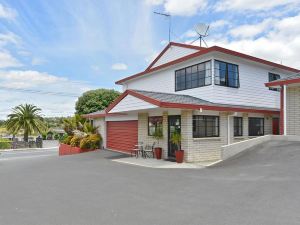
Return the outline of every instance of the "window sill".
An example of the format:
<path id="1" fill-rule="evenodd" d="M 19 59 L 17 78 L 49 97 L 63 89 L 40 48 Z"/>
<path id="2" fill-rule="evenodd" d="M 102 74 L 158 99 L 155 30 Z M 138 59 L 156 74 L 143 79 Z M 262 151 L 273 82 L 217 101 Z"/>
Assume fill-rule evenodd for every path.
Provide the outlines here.
<path id="1" fill-rule="evenodd" d="M 202 138 L 193 138 L 194 141 L 209 140 L 217 140 L 217 141 L 221 140 L 221 137 L 206 137 Z"/>

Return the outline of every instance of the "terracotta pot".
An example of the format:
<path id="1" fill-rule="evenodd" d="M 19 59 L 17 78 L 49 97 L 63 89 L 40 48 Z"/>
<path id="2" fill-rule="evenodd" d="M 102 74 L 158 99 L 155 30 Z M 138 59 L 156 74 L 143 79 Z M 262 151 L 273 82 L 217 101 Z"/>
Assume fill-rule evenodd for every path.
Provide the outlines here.
<path id="1" fill-rule="evenodd" d="M 182 163 L 184 158 L 184 150 L 177 150 L 175 151 L 176 161 L 178 163 Z"/>
<path id="2" fill-rule="evenodd" d="M 162 157 L 162 148 L 158 147 L 157 147 L 154 149 L 155 153 L 156 159 L 160 160 Z"/>

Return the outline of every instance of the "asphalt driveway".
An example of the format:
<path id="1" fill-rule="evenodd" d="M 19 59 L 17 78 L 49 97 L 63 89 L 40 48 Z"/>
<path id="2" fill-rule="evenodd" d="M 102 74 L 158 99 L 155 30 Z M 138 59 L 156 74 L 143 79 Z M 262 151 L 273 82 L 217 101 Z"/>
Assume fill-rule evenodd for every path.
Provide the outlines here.
<path id="1" fill-rule="evenodd" d="M 286 225 L 299 224 L 300 195 L 299 191 L 300 183 L 300 144 L 283 142 L 273 142 L 213 168 L 203 169 L 151 169 L 112 162 L 110 159 L 120 157 L 120 154 L 106 151 L 91 152 L 79 155 L 59 157 L 53 155 L 49 156 L 12 160 L 0 160 L 0 225 L 92 225 L 96 224 L 107 225 L 115 224 L 126 225 L 200 225 L 253 225 Z"/>

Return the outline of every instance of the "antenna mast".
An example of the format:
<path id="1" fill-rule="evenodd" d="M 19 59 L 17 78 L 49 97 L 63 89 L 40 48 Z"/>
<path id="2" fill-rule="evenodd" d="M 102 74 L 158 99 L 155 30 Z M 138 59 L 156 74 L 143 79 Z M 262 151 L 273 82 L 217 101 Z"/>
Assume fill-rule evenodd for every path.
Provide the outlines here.
<path id="1" fill-rule="evenodd" d="M 169 20 L 169 26 L 168 30 L 169 44 L 171 41 L 171 15 L 169 14 L 157 12 L 154 11 L 153 13 L 158 15 L 163 16 Z"/>

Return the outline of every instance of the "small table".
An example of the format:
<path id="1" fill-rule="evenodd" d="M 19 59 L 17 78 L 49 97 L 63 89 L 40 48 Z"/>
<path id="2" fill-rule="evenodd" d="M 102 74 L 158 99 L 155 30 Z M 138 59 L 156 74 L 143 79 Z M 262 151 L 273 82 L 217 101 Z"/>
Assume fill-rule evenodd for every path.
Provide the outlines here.
<path id="1" fill-rule="evenodd" d="M 142 144 L 138 144 L 134 146 L 136 148 L 131 151 L 131 156 L 132 156 L 134 152 L 135 155 L 137 159 L 141 153 L 143 158 L 143 145 Z"/>

